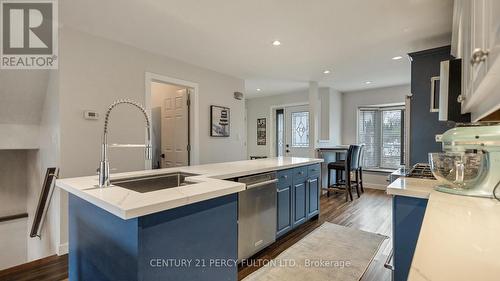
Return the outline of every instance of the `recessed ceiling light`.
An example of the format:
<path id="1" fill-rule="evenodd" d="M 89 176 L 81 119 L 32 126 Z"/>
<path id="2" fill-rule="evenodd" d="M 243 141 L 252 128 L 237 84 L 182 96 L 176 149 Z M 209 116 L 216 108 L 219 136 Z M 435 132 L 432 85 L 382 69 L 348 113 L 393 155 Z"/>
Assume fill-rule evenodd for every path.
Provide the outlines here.
<path id="1" fill-rule="evenodd" d="M 371 84 L 372 84 L 372 81 L 366 81 L 365 84 L 368 84 L 366 85 Z"/>
<path id="2" fill-rule="evenodd" d="M 273 46 L 277 46 L 281 45 L 281 42 L 277 40 L 274 40 L 272 43 Z"/>
<path id="3" fill-rule="evenodd" d="M 402 56 L 396 56 L 391 59 L 393 60 L 399 60 L 403 58 Z"/>
<path id="4" fill-rule="evenodd" d="M 323 73 L 325 74 L 329 74 L 332 72 L 329 70 L 324 70 Z"/>
<path id="5" fill-rule="evenodd" d="M 256 91 L 260 92 L 262 90 L 259 88 L 257 88 Z"/>

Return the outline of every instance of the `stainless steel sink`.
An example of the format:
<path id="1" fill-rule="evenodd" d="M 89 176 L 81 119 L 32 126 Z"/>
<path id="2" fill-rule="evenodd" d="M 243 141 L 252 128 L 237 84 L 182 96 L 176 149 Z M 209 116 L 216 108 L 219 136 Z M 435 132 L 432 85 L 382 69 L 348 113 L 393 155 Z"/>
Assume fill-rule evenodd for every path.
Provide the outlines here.
<path id="1" fill-rule="evenodd" d="M 132 190 L 137 192 L 144 193 L 165 189 L 172 188 L 189 185 L 194 183 L 185 180 L 185 177 L 196 176 L 196 174 L 185 173 L 177 172 L 179 173 L 159 174 L 161 175 L 146 176 L 130 178 L 116 180 L 112 180 L 111 183 L 113 185 Z"/>

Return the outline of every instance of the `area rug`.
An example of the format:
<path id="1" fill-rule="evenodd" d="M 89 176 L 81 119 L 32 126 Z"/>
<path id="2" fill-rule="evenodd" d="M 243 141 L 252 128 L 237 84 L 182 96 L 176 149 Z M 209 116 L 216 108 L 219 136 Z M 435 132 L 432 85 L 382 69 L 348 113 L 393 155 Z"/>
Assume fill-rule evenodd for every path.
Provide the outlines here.
<path id="1" fill-rule="evenodd" d="M 300 281 L 318 281 L 323 280 L 356 281 L 360 279 L 377 253 L 383 241 L 388 238 L 387 236 L 363 231 L 326 222 L 295 244 L 283 252 L 273 260 L 263 262 L 264 266 L 259 269 L 245 278 L 244 281 L 291 281 L 295 280 Z"/>

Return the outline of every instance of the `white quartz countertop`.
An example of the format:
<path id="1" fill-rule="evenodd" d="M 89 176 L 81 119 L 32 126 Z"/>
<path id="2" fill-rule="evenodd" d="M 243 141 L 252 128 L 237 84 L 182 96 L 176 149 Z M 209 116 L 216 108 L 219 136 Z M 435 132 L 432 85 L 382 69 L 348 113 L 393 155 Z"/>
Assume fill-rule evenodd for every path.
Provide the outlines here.
<path id="1" fill-rule="evenodd" d="M 186 179 L 195 183 L 190 185 L 142 193 L 112 185 L 106 188 L 98 188 L 98 176 L 61 179 L 56 180 L 56 186 L 118 216 L 123 219 L 129 219 L 166 210 L 206 200 L 242 191 L 246 188 L 245 184 L 226 180 L 232 178 L 308 165 L 323 162 L 324 159 L 289 157 L 277 157 L 273 158 L 220 163 L 153 170 L 148 170 L 115 174 L 111 175 L 111 181 L 128 178 L 179 172 L 197 174 Z"/>
<path id="2" fill-rule="evenodd" d="M 435 180 L 414 178 L 400 177 L 390 184 L 387 188 L 387 194 L 392 195 L 396 195 L 412 197 L 425 199 L 429 198 L 430 195 L 433 190 L 435 185 L 437 185 L 437 181 Z"/>
<path id="3" fill-rule="evenodd" d="M 487 281 L 500 280 L 500 202 L 493 199 L 460 196 L 436 191 L 433 188 L 437 181 L 411 178 L 399 178 L 386 189 L 388 194 L 422 198 L 428 198 L 428 203 L 411 266 L 408 281 L 465 281 L 476 280 Z"/>
<path id="4" fill-rule="evenodd" d="M 493 199 L 460 196 L 433 191 L 430 196 L 409 274 L 408 281 L 446 281 L 450 280 L 459 281 L 479 280 L 484 281 L 500 280 L 500 202 Z"/>

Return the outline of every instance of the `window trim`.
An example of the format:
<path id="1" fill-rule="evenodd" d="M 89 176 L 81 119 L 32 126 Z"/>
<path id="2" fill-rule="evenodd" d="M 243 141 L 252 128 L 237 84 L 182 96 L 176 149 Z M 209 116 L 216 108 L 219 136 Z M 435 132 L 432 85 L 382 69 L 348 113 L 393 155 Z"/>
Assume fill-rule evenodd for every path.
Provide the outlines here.
<path id="1" fill-rule="evenodd" d="M 403 158 L 401 163 L 406 163 L 407 152 L 403 149 L 405 149 L 405 135 L 404 137 L 406 127 L 405 116 L 406 110 L 405 103 L 400 104 L 392 104 L 389 106 L 359 106 L 356 112 L 356 143 L 360 143 L 359 140 L 359 122 L 360 112 L 364 110 L 373 110 L 377 111 L 381 115 L 382 110 L 383 111 L 398 110 L 402 110 L 401 122 L 402 126 L 401 147 L 401 153 Z M 379 123 L 376 130 L 380 130 L 379 138 L 379 142 L 382 146 L 383 140 L 382 127 Z M 370 170 L 390 170 L 394 168 L 380 167 L 371 167 L 365 169 Z M 381 146 L 379 149 L 381 150 Z"/>

